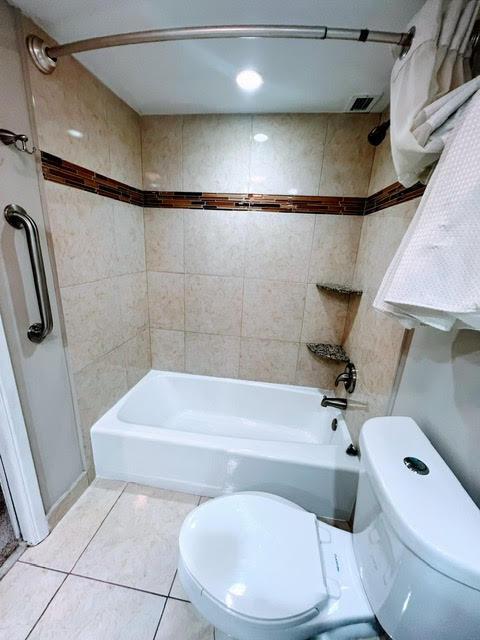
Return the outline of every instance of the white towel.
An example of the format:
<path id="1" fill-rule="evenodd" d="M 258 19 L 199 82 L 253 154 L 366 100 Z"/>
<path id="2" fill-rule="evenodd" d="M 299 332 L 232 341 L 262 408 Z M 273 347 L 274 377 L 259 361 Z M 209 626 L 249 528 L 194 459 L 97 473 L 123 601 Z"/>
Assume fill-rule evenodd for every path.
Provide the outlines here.
<path id="1" fill-rule="evenodd" d="M 374 302 L 374 307 L 401 319 L 406 326 L 425 324 L 447 331 L 458 321 L 475 329 L 480 329 L 480 90 L 470 101 L 462 119 L 457 125 L 447 144 L 410 226 L 384 278 Z"/>

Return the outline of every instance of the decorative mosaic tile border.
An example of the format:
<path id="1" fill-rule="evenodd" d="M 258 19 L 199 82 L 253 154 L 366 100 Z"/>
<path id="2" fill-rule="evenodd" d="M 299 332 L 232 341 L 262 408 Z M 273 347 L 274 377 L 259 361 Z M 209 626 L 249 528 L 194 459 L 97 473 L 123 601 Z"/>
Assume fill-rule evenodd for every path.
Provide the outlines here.
<path id="1" fill-rule="evenodd" d="M 418 183 L 408 188 L 404 187 L 398 181 L 387 187 L 372 195 L 365 199 L 364 212 L 364 216 L 381 210 L 422 196 L 425 190 L 425 185 Z"/>
<path id="2" fill-rule="evenodd" d="M 144 195 L 143 191 L 107 177 L 43 151 L 41 151 L 41 157 L 43 176 L 47 180 L 79 189 L 139 206 L 144 206 Z"/>
<path id="3" fill-rule="evenodd" d="M 171 208 L 217 210 L 258 211 L 327 214 L 363 216 L 400 203 L 422 196 L 425 187 L 419 184 L 407 189 L 397 182 L 369 197 L 303 196 L 191 192 L 143 191 L 107 177 L 48 153 L 41 151 L 41 156 L 43 175 L 45 179 L 100 195 L 147 208 Z"/>

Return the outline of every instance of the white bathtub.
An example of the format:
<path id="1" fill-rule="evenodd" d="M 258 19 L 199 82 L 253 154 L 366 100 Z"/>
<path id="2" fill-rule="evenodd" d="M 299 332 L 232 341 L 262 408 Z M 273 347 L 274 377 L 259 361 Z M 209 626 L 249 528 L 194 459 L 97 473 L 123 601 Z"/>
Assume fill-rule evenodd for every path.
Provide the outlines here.
<path id="1" fill-rule="evenodd" d="M 213 496 L 243 490 L 267 491 L 284 497 L 321 516 L 348 520 L 352 512 L 356 493 L 359 460 L 344 453 L 351 440 L 340 411 L 320 406 L 322 391 L 312 388 L 244 381 L 159 371 L 151 371 L 93 426 L 91 434 L 97 476 L 140 483 L 202 495 Z M 330 426 L 334 417 L 338 419 L 338 427 L 334 432 Z"/>

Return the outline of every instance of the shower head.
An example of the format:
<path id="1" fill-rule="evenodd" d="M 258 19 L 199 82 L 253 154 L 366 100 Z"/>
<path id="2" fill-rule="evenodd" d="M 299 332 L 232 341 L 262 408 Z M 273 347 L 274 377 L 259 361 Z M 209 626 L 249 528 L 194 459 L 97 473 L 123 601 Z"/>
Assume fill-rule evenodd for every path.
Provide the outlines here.
<path id="1" fill-rule="evenodd" d="M 378 125 L 371 130 L 368 135 L 368 141 L 371 145 L 376 146 L 380 145 L 385 138 L 387 132 L 390 126 L 390 120 L 387 120 L 382 123 Z"/>

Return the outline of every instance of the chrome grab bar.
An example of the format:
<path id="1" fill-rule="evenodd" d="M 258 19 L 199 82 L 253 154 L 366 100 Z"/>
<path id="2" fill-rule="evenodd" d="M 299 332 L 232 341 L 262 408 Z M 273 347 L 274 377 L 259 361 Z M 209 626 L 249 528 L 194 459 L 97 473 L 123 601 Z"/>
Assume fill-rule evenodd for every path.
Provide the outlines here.
<path id="1" fill-rule="evenodd" d="M 23 208 L 15 204 L 10 204 L 5 207 L 4 212 L 5 218 L 10 225 L 17 229 L 23 228 L 26 233 L 27 244 L 31 263 L 36 294 L 40 315 L 40 322 L 32 324 L 27 331 L 27 335 L 30 341 L 37 343 L 42 342 L 51 332 L 53 328 L 53 322 L 42 253 L 39 235 L 38 228 L 35 222 L 26 212 Z"/>

